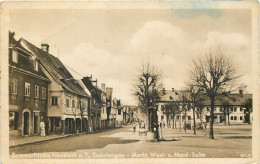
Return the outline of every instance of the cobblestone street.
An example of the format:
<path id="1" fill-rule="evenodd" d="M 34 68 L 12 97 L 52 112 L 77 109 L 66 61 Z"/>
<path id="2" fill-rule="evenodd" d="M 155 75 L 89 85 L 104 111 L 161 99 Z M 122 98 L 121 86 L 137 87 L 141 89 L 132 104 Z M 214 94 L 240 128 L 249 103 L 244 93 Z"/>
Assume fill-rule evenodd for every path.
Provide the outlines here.
<path id="1" fill-rule="evenodd" d="M 147 136 L 139 135 L 138 130 L 134 132 L 131 125 L 127 126 L 122 128 L 91 134 L 83 134 L 79 136 L 76 136 L 60 139 L 10 148 L 10 156 L 15 158 L 19 154 L 28 154 L 38 153 L 45 154 L 45 152 L 53 157 L 59 158 L 59 154 L 73 155 L 73 158 L 80 158 L 83 153 L 85 158 L 132 158 L 144 158 L 148 157 L 161 158 L 161 157 L 168 158 L 183 158 L 187 157 L 200 158 L 236 158 L 243 157 L 241 158 L 251 157 L 251 143 L 252 139 L 251 132 L 251 125 L 227 126 L 215 126 L 215 139 L 213 140 L 208 139 L 208 130 L 201 130 L 197 131 L 197 135 L 194 135 L 192 130 L 188 130 L 185 132 L 178 129 L 162 128 L 164 140 L 158 143 L 154 140 L 148 140 Z"/>

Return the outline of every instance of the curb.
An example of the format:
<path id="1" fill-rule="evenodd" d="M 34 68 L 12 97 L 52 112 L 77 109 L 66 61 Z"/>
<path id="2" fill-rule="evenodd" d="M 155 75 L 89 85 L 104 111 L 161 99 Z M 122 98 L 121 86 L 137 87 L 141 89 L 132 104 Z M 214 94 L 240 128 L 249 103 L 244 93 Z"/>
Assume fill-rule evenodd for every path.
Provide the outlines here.
<path id="1" fill-rule="evenodd" d="M 13 148 L 13 147 L 26 145 L 31 144 L 42 142 L 53 140 L 64 138 L 70 137 L 75 135 L 73 134 L 69 134 L 65 136 L 61 136 L 47 139 L 43 140 L 45 139 L 41 140 L 39 140 L 23 143 L 22 143 L 14 145 L 10 145 L 9 148 Z"/>

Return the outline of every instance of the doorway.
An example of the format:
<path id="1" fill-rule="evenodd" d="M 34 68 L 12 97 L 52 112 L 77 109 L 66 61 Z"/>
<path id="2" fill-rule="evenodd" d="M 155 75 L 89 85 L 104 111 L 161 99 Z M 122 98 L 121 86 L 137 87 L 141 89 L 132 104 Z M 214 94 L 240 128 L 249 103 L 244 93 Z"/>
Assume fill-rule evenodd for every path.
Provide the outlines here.
<path id="1" fill-rule="evenodd" d="M 23 130 L 24 134 L 22 135 L 29 135 L 29 112 L 24 112 L 24 129 Z"/>
<path id="2" fill-rule="evenodd" d="M 39 130 L 38 126 L 39 128 L 38 121 L 39 121 L 38 116 L 35 112 L 34 115 L 34 134 L 38 135 L 38 128 Z"/>

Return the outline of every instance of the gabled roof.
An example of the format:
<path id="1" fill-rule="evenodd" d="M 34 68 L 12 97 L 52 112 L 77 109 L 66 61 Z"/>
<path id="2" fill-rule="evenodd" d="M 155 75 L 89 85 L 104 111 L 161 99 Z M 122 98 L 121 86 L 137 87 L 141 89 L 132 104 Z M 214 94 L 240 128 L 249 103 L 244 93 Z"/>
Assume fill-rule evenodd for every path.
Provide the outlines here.
<path id="1" fill-rule="evenodd" d="M 49 82 L 51 81 L 47 78 L 47 77 L 43 72 L 41 68 L 42 67 L 38 67 L 38 71 L 34 70 L 34 65 L 33 63 L 34 59 L 32 54 L 21 45 L 20 40 L 18 42 L 14 37 L 15 33 L 9 31 L 9 51 L 13 49 L 17 50 L 18 52 L 18 63 L 16 63 L 11 60 L 11 56 L 9 56 L 9 66 L 13 68 L 19 69 L 23 71 L 31 73 L 35 75 L 37 75 L 41 78 Z M 11 55 L 10 52 L 9 55 Z"/>
<path id="2" fill-rule="evenodd" d="M 103 91 L 98 88 L 94 86 L 89 78 L 90 77 L 83 77 L 85 78 L 81 79 L 83 83 L 86 87 L 91 93 L 92 96 L 99 105 L 99 106 L 103 106 L 103 104 L 107 103 L 103 101 L 102 100 L 101 96 L 103 92 L 104 95 L 105 93 Z"/>
<path id="3" fill-rule="evenodd" d="M 45 68 L 59 85 L 61 85 L 63 88 L 64 89 L 68 91 L 84 97 L 89 97 L 89 96 L 73 77 L 63 64 L 58 58 L 39 48 L 34 45 L 26 40 L 22 38 L 19 40 L 24 43 L 29 50 L 30 51 L 39 58 L 40 61 Z"/>

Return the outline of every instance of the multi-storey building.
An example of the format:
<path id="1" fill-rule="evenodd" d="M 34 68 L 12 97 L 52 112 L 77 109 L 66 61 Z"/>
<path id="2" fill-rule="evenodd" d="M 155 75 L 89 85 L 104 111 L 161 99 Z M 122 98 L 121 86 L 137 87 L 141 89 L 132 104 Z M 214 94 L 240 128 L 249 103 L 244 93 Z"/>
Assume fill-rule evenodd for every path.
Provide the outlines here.
<path id="1" fill-rule="evenodd" d="M 230 94 L 228 99 L 226 103 L 224 103 L 218 97 L 215 102 L 214 113 L 214 123 L 222 123 L 226 119 L 226 122 L 230 122 L 230 124 L 241 124 L 246 122 L 245 117 L 245 111 L 246 107 L 244 105 L 247 99 L 252 99 L 252 94 L 243 94 L 240 90 L 240 93 L 236 93 Z M 171 103 L 179 104 L 178 105 L 181 112 L 177 112 L 173 117 L 173 114 L 170 114 L 168 120 L 172 126 L 174 120 L 174 125 L 184 124 L 185 119 L 187 123 L 193 123 L 193 112 L 192 108 L 187 107 L 188 99 L 182 100 L 184 99 L 181 93 L 182 91 L 165 90 L 163 95 L 161 99 L 157 101 L 156 106 L 158 109 L 158 121 L 163 124 L 167 124 L 167 114 L 163 111 L 165 111 L 165 105 Z M 200 106 L 197 105 L 195 109 L 195 118 L 196 122 L 210 122 L 210 100 L 207 96 L 203 95 L 203 100 L 200 104 Z M 226 112 L 226 118 L 224 116 L 224 108 L 227 108 L 230 113 Z M 200 113 L 198 108 L 202 108 Z M 189 104 L 193 105 L 190 101 Z M 182 105 L 184 101 L 184 106 Z M 186 115 L 184 114 L 186 110 Z"/>
<path id="2" fill-rule="evenodd" d="M 10 137 L 21 136 L 35 135 L 39 135 L 40 130 L 39 125 L 41 120 L 46 121 L 47 119 L 48 93 L 48 85 L 50 81 L 47 76 L 43 73 L 42 68 L 43 67 L 38 57 L 33 54 L 29 51 L 24 48 L 21 44 L 21 40 L 17 41 L 14 37 L 14 33 L 9 32 L 9 125 Z"/>
<path id="3" fill-rule="evenodd" d="M 97 80 L 92 80 L 92 76 L 89 77 L 85 77 L 82 79 L 81 79 L 83 83 L 89 92 L 91 98 L 90 101 L 89 120 L 90 133 L 91 132 L 93 132 L 103 130 L 106 126 L 106 124 L 105 119 L 102 118 L 102 114 L 103 114 L 105 110 L 106 100 L 105 91 L 104 87 L 106 86 L 102 86 L 102 90 L 97 87 Z M 92 84 L 95 83 L 96 83 L 96 85 Z"/>
<path id="4" fill-rule="evenodd" d="M 87 131 L 88 127 L 88 106 L 90 98 L 84 90 L 80 85 L 73 77 L 60 60 L 49 53 L 49 46 L 43 43 L 41 48 L 39 48 L 22 38 L 21 43 L 26 49 L 28 51 L 38 58 L 39 62 L 42 66 L 42 71 L 50 80 L 47 93 L 48 93 L 48 111 L 47 115 L 48 117 L 48 121 L 46 124 L 49 133 L 59 133 L 59 134 L 79 132 L 83 131 Z"/>

